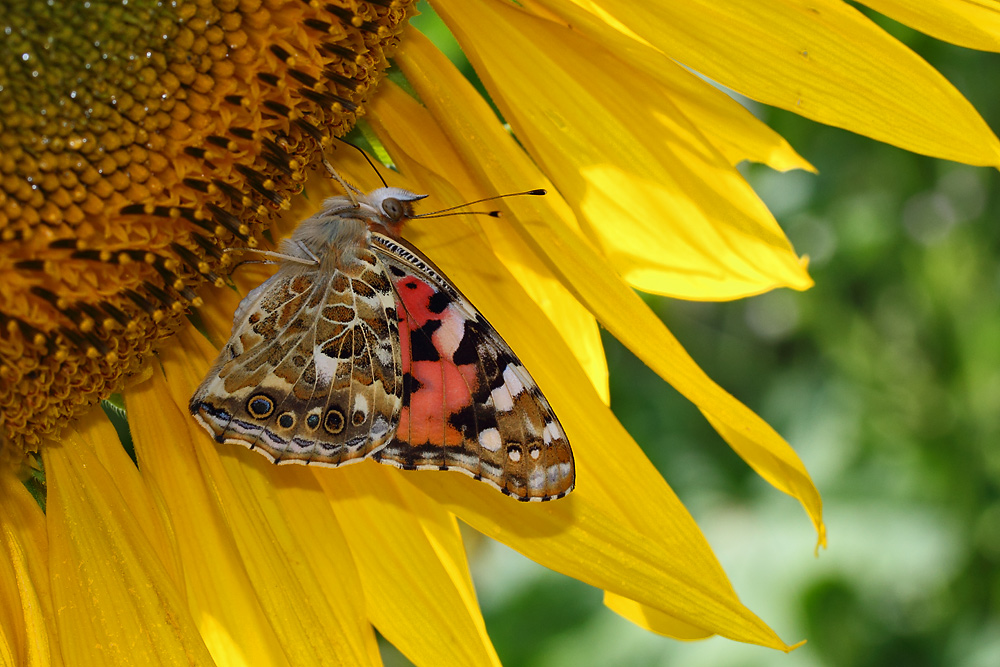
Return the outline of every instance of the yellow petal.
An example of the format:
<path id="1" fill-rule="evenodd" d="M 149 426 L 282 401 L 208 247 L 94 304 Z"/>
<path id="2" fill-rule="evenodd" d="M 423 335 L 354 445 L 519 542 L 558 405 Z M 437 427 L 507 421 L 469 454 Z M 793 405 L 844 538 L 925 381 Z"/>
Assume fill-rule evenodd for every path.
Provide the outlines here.
<path id="1" fill-rule="evenodd" d="M 307 469 L 296 466 L 277 467 L 242 447 L 217 445 L 207 433 L 199 437 L 196 431 L 191 436 L 199 466 L 214 495 L 243 562 L 256 597 L 291 664 L 372 665 L 379 661 L 373 633 L 365 620 L 364 597 L 349 549 L 326 498 Z M 177 412 L 186 411 L 189 399 L 218 351 L 190 327 L 177 334 L 179 345 L 166 347 L 160 354 L 170 397 Z M 218 311 L 214 318 L 230 320 L 238 300 L 231 290 L 219 289 L 211 307 L 202 309 L 203 316 Z"/>
<path id="2" fill-rule="evenodd" d="M 753 99 L 783 108 L 817 121 L 837 126 L 919 153 L 976 165 L 1000 165 L 1000 142 L 968 101 L 937 71 L 847 3 L 836 0 L 783 0 L 774 3 L 755 0 L 696 0 L 692 2 L 651 4 L 624 0 L 570 0 L 584 9 L 600 7 L 668 56 L 710 78 Z M 539 0 L 558 14 L 561 0 Z M 904 3 L 912 7 L 926 3 Z"/>
<path id="3" fill-rule="evenodd" d="M 49 587 L 48 550 L 44 515 L 36 502 L 7 466 L 0 473 L 0 576 L 0 664 L 33 667 L 45 667 L 62 664 L 54 623 Z"/>
<path id="4" fill-rule="evenodd" d="M 64 433 L 62 442 L 42 448 L 48 484 L 47 516 L 52 595 L 63 659 L 71 665 L 214 665 L 186 607 L 183 594 L 164 565 L 162 529 L 149 493 L 134 493 L 142 487 L 138 471 L 122 449 L 116 433 L 100 410 L 93 410 Z"/>
<path id="5" fill-rule="evenodd" d="M 903 0 L 862 0 L 864 4 L 881 13 L 933 37 L 969 48 L 990 51 L 1000 51 L 1000 6 L 993 0 L 925 0 L 918 2 Z"/>
<path id="6" fill-rule="evenodd" d="M 184 572 L 189 608 L 217 665 L 284 665 L 287 661 L 267 616 L 260 606 L 232 536 L 224 528 L 224 514 L 203 471 L 195 439 L 204 447 L 203 432 L 188 415 L 180 412 L 171 401 L 162 370 L 157 365 L 149 380 L 131 388 L 125 395 L 130 427 L 140 467 L 148 484 L 161 498 L 171 522 L 177 552 Z M 163 434 L 171 434 L 166 443 Z"/>
<path id="7" fill-rule="evenodd" d="M 276 467 L 258 454 L 237 447 L 232 457 L 224 456 L 221 460 L 240 495 L 250 495 L 258 514 L 267 520 L 267 525 L 255 526 L 254 544 L 259 539 L 273 540 L 280 549 L 281 560 L 262 564 L 257 582 L 258 596 L 265 600 L 272 594 L 271 613 L 288 613 L 282 620 L 282 626 L 302 625 L 281 637 L 291 664 L 358 666 L 382 664 L 375 636 L 366 616 L 365 596 L 345 537 L 336 520 L 327 498 L 309 470 L 301 466 Z M 261 552 L 251 551 L 253 545 L 249 539 L 244 559 L 258 557 Z M 302 634 L 307 635 L 307 646 L 299 647 L 295 642 L 303 641 Z M 306 593 L 296 600 L 292 591 Z M 302 583 L 288 586 L 293 577 Z M 266 586 L 272 589 L 265 593 L 260 590 Z"/>
<path id="8" fill-rule="evenodd" d="M 573 232 L 572 213 L 555 193 L 543 197 L 522 198 L 507 203 L 516 214 L 514 222 L 536 251 L 546 257 L 548 265 L 611 333 L 650 367 L 702 410 L 727 428 L 719 432 L 728 439 L 738 435 L 772 455 L 754 464 L 767 471 L 768 479 L 782 479 L 782 490 L 793 489 L 809 514 L 823 543 L 822 502 L 803 465 L 790 447 L 768 424 L 709 379 L 644 303 L 607 266 L 590 245 Z M 470 170 L 480 169 L 478 176 L 500 192 L 516 190 L 518 184 L 539 182 L 543 177 L 529 159 L 495 121 L 495 116 L 471 87 L 438 61 L 438 53 L 423 40 L 409 39 L 397 55 L 397 60 Z M 469 264 L 466 258 L 458 258 L 446 268 L 455 273 Z M 415 136 L 422 130 L 418 125 L 407 132 L 401 126 L 393 136 Z M 735 444 L 746 450 L 739 439 Z"/>
<path id="9" fill-rule="evenodd" d="M 680 620 L 674 617 L 630 599 L 605 591 L 604 604 L 610 609 L 639 626 L 662 635 L 681 640 L 697 640 L 706 638 L 712 635 L 703 629 Z"/>
<path id="10" fill-rule="evenodd" d="M 654 71 L 646 70 L 648 75 L 660 78 L 663 85 L 671 91 L 670 99 L 684 116 L 690 120 L 725 158 L 728 163 L 734 166 L 745 160 L 762 163 L 778 171 L 800 169 L 815 172 L 815 168 L 794 150 L 782 136 L 759 120 L 742 105 L 724 92 L 699 78 L 657 52 L 663 60 Z"/>
<path id="11" fill-rule="evenodd" d="M 21 609 L 23 603 L 26 612 L 33 606 L 37 607 L 37 597 L 33 590 L 26 597 L 20 592 L 16 571 L 5 561 L 0 561 L 0 603 L 0 665 L 7 666 L 27 662 L 27 635 L 30 631 L 25 626 L 37 622 Z M 48 653 L 48 637 L 42 634 L 44 642 L 41 649 L 46 658 Z M 46 664 L 36 655 L 31 658 L 32 665 Z M 36 612 L 39 621 L 44 619 Z M 22 604 L 22 597 L 26 598 Z"/>
<path id="12" fill-rule="evenodd" d="M 473 179 L 469 178 L 460 159 L 427 110 L 397 86 L 387 82 L 369 107 L 369 120 L 381 139 L 404 172 L 412 174 L 419 168 L 408 154 L 393 138 L 398 130 L 408 132 L 407 146 L 418 145 L 421 155 L 429 160 L 420 164 L 440 177 L 432 183 L 420 183 L 431 196 L 434 207 L 446 207 L 499 194 L 486 191 Z M 505 222 L 502 218 L 478 227 L 489 240 L 491 249 L 506 266 L 517 266 L 514 276 L 535 302 L 540 304 L 553 321 L 561 323 L 560 332 L 589 376 L 605 403 L 610 403 L 607 362 L 596 319 L 544 265 L 520 236 L 504 232 Z M 419 241 L 428 227 L 419 221 L 409 225 L 405 233 Z M 496 200 L 487 205 L 492 208 L 506 205 Z M 419 128 L 419 134 L 412 134 L 413 128 Z M 532 182 L 531 187 L 542 185 Z"/>
<path id="13" fill-rule="evenodd" d="M 744 160 L 763 163 L 779 171 L 794 169 L 816 170 L 811 164 L 795 152 L 783 137 L 755 117 L 741 104 L 725 93 L 682 67 L 605 12 L 593 6 L 587 11 L 572 3 L 562 3 L 559 7 L 562 16 L 556 16 L 539 5 L 537 0 L 525 0 L 521 4 L 538 14 L 567 25 L 605 47 L 628 67 L 656 80 L 670 92 L 670 99 L 678 108 L 733 166 Z"/>
<path id="14" fill-rule="evenodd" d="M 818 535 L 818 546 L 825 546 L 826 540 L 825 526 L 819 518 L 821 514 L 821 502 L 817 491 L 797 455 L 788 447 L 774 447 L 753 437 L 751 430 L 726 419 L 726 415 L 712 412 L 699 405 L 702 412 L 712 425 L 735 451 L 762 477 L 776 488 L 802 501 L 813 519 Z"/>
<path id="15" fill-rule="evenodd" d="M 521 141 L 582 219 L 590 236 L 598 240 L 609 260 L 629 283 L 640 289 L 681 298 L 724 299 L 756 294 L 782 285 L 804 290 L 812 284 L 803 265 L 768 210 L 741 176 L 670 100 L 670 90 L 638 71 L 622 74 L 623 64 L 601 45 L 561 25 L 531 15 L 509 3 L 444 0 L 435 4 L 470 58 L 495 101 Z M 490 25 L 490 39 L 476 39 L 482 25 Z"/>
<path id="16" fill-rule="evenodd" d="M 370 619 L 385 637 L 417 665 L 500 665 L 499 660 L 488 637 L 468 571 L 464 549 L 454 516 L 407 485 L 399 486 L 397 478 L 385 467 L 371 461 L 337 470 L 318 470 L 314 473 L 331 499 L 336 514 L 349 542 L 363 582 Z"/>

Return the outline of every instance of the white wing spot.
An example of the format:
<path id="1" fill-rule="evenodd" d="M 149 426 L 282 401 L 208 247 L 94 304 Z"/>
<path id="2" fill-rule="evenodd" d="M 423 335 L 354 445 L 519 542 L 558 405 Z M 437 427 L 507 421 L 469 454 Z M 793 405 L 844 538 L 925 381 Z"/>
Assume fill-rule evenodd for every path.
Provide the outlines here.
<path id="1" fill-rule="evenodd" d="M 367 397 L 360 393 L 355 396 L 354 405 L 354 412 L 361 411 L 367 418 L 368 412 L 368 406 L 369 408 Z"/>
<path id="2" fill-rule="evenodd" d="M 549 422 L 545 424 L 543 432 L 543 442 L 547 445 L 558 439 L 562 439 L 564 435 L 560 427 L 554 422 Z"/>
<path id="3" fill-rule="evenodd" d="M 495 452 L 499 450 L 502 444 L 502 440 L 500 436 L 499 431 L 495 428 L 488 428 L 480 432 L 478 438 L 479 445 L 490 452 Z"/>
<path id="4" fill-rule="evenodd" d="M 457 350 L 464 336 L 465 328 L 465 318 L 461 317 L 453 308 L 449 308 L 445 312 L 440 320 L 441 324 L 440 328 L 433 334 L 434 343 L 448 358 L 452 358 Z"/>
<path id="5" fill-rule="evenodd" d="M 529 454 L 532 459 L 537 460 L 540 456 L 541 450 L 538 446 L 534 446 L 529 449 Z"/>
<path id="6" fill-rule="evenodd" d="M 491 397 L 495 408 L 501 412 L 511 412 L 513 409 L 513 404 L 511 394 L 505 385 L 491 391 Z"/>
<path id="7" fill-rule="evenodd" d="M 511 448 L 513 449 L 508 450 L 508 456 L 511 461 L 515 463 L 519 461 L 521 457 L 521 453 L 519 449 Z"/>
<path id="8" fill-rule="evenodd" d="M 568 477 L 572 466 L 568 463 L 560 463 L 548 467 L 547 472 L 547 476 L 551 484 L 555 484 Z"/>
<path id="9" fill-rule="evenodd" d="M 313 352 L 313 358 L 315 366 L 318 385 L 327 385 L 331 383 L 336 375 L 338 364 L 338 359 L 326 355 L 322 350 L 321 346 L 315 345 Z"/>
<path id="10" fill-rule="evenodd" d="M 375 354 L 380 363 L 385 366 L 390 366 L 393 362 L 393 352 L 391 347 L 387 349 L 380 346 L 374 347 Z"/>
<path id="11" fill-rule="evenodd" d="M 489 476 L 496 477 L 500 477 L 502 473 L 502 469 L 498 466 L 487 461 L 480 459 L 478 463 L 480 467 L 485 474 Z"/>
<path id="12" fill-rule="evenodd" d="M 511 396 L 516 396 L 524 391 L 524 386 L 516 374 L 514 368 L 516 367 L 512 364 L 508 364 L 503 373 L 505 384 L 510 393 Z"/>
<path id="13" fill-rule="evenodd" d="M 448 463 L 453 463 L 464 468 L 464 469 L 472 471 L 477 469 L 480 460 L 476 455 L 459 452 L 449 452 L 448 457 L 455 460 L 449 460 Z"/>
<path id="14" fill-rule="evenodd" d="M 374 419 L 370 432 L 370 437 L 373 442 L 378 442 L 387 439 L 386 436 L 390 433 L 391 425 L 383 416 L 379 415 Z"/>
<path id="15" fill-rule="evenodd" d="M 527 483 L 528 488 L 532 490 L 539 490 L 545 488 L 546 477 L 545 470 L 541 468 L 537 468 L 531 472 L 528 478 Z"/>

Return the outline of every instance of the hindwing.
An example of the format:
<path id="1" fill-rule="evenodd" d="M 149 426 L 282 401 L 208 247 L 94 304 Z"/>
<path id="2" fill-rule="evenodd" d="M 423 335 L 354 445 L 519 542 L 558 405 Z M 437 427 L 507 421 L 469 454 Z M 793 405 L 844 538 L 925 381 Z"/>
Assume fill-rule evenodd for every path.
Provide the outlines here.
<path id="1" fill-rule="evenodd" d="M 274 276 L 248 294 L 237 310 L 232 336 L 189 405 L 193 416 L 221 442 L 230 442 L 259 450 L 274 462 L 302 462 L 335 466 L 358 460 L 386 443 L 398 422 L 402 395 L 401 366 L 394 293 L 387 277 L 371 251 L 364 251 L 362 270 L 348 272 L 286 263 Z"/>

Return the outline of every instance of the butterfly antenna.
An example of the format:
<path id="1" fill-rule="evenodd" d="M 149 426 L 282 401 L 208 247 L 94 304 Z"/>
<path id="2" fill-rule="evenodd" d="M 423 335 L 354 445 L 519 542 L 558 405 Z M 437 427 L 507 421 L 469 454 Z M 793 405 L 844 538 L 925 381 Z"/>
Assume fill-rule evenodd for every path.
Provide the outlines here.
<path id="1" fill-rule="evenodd" d="M 337 140 L 346 145 L 360 152 L 376 174 L 381 182 L 383 187 L 388 187 L 388 185 L 382 176 L 379 170 L 366 151 L 356 145 L 338 137 Z"/>
<path id="2" fill-rule="evenodd" d="M 460 209 L 480 203 L 510 197 L 529 195 L 538 196 L 547 194 L 546 189 L 534 189 L 527 191 L 503 194 L 489 197 L 465 203 L 455 206 L 424 214 L 414 215 L 411 219 L 442 217 L 449 215 L 465 215 L 470 214 L 487 215 L 491 217 L 500 217 L 500 211 L 495 210 L 486 212 L 480 211 L 455 212 Z"/>

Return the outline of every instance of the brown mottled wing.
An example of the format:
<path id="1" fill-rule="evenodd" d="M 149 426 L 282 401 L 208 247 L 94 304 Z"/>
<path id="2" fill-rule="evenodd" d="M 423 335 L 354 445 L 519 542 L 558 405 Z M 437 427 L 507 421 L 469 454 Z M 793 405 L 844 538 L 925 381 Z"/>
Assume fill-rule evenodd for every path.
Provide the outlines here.
<path id="1" fill-rule="evenodd" d="M 364 251 L 353 275 L 288 263 L 244 299 L 237 311 L 231 338 L 189 404 L 193 416 L 220 442 L 229 442 L 256 449 L 276 463 L 295 462 L 335 466 L 359 460 L 385 444 L 393 436 L 401 407 L 400 355 L 394 297 L 390 283 L 371 251 Z"/>
<path id="2" fill-rule="evenodd" d="M 575 477 L 573 454 L 561 425 L 533 379 L 495 329 L 435 267 L 410 246 L 380 234 L 373 234 L 373 245 L 392 282 L 396 298 L 402 366 L 402 405 L 396 436 L 385 447 L 372 453 L 372 458 L 405 469 L 459 470 L 485 482 L 521 501 L 543 501 L 562 497 L 573 489 Z"/>

